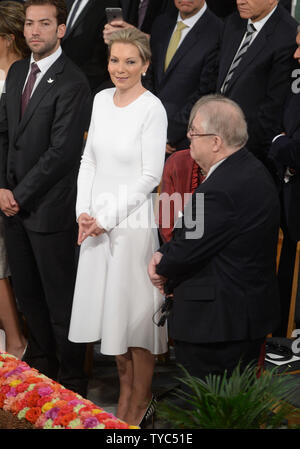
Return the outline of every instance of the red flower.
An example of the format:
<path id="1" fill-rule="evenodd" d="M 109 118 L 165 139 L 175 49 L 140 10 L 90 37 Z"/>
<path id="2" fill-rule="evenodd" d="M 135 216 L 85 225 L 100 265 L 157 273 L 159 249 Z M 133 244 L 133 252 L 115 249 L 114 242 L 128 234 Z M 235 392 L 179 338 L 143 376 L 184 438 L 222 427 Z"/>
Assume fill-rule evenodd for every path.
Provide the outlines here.
<path id="1" fill-rule="evenodd" d="M 27 406 L 31 408 L 36 406 L 38 401 L 39 401 L 40 397 L 38 393 L 34 391 L 31 391 L 27 393 L 25 397 L 26 403 Z"/>
<path id="2" fill-rule="evenodd" d="M 8 385 L 3 385 L 0 389 L 0 393 L 7 394 L 10 390 L 11 387 Z"/>
<path id="3" fill-rule="evenodd" d="M 29 422 L 34 423 L 36 422 L 39 417 L 41 413 L 41 408 L 39 407 L 34 407 L 32 408 L 26 412 L 25 417 Z"/>
<path id="4" fill-rule="evenodd" d="M 67 427 L 69 423 L 70 422 L 75 419 L 77 418 L 77 414 L 74 412 L 72 412 L 60 417 L 57 417 L 54 421 L 54 425 L 60 425 L 64 427 Z"/>
<path id="5" fill-rule="evenodd" d="M 73 412 L 73 406 L 69 405 L 64 405 L 66 406 L 63 406 L 60 410 L 58 414 L 58 417 L 62 417 L 61 416 L 69 414 Z M 55 404 L 56 406 L 58 405 L 56 404 Z"/>
<path id="6" fill-rule="evenodd" d="M 3 408 L 5 398 L 6 398 L 5 394 L 1 393 L 0 394 L 0 408 Z"/>
<path id="7" fill-rule="evenodd" d="M 93 406 L 88 405 L 88 406 L 83 407 L 79 410 L 79 414 L 83 414 L 87 412 L 89 412 L 95 408 L 94 404 Z"/>
<path id="8" fill-rule="evenodd" d="M 39 398 L 36 405 L 40 407 L 42 407 L 45 403 L 50 402 L 52 402 L 53 398 L 50 396 L 44 396 Z"/>
<path id="9" fill-rule="evenodd" d="M 28 376 L 26 380 L 29 384 L 36 384 L 41 382 L 41 379 L 35 376 Z"/>
<path id="10" fill-rule="evenodd" d="M 122 423 L 116 419 L 117 420 L 109 419 L 104 421 L 103 420 L 103 425 L 104 423 L 106 429 L 111 429 L 124 428 Z M 128 428 L 127 424 L 126 427 L 127 428 Z"/>
<path id="11" fill-rule="evenodd" d="M 112 418 L 111 414 L 105 412 L 99 413 L 94 416 L 98 419 L 99 422 L 103 422 L 105 420 L 110 419 Z"/>
<path id="12" fill-rule="evenodd" d="M 16 389 L 18 393 L 21 393 L 27 390 L 29 386 L 29 384 L 25 382 L 23 383 L 22 383 L 16 386 Z"/>

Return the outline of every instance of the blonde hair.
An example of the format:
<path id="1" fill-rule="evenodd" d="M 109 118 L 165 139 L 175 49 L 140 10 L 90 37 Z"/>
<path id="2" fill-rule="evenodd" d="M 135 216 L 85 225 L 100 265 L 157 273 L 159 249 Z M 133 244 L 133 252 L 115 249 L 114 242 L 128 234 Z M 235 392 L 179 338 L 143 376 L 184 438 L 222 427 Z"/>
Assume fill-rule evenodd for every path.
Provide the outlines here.
<path id="1" fill-rule="evenodd" d="M 141 57 L 143 63 L 149 62 L 151 58 L 151 52 L 150 47 L 149 40 L 146 34 L 135 28 L 125 28 L 127 29 L 122 29 L 114 32 L 109 36 L 109 40 L 108 44 L 109 56 L 110 54 L 112 45 L 117 42 L 120 43 L 126 43 L 134 45 L 138 50 Z"/>
<path id="2" fill-rule="evenodd" d="M 23 58 L 29 55 L 30 51 L 26 43 L 23 33 L 25 19 L 25 15 L 24 6 L 20 3 L 13 1 L 4 1 L 0 3 L 0 34 L 12 42 L 12 49 L 14 53 Z M 11 35 L 15 36 L 11 39 Z"/>

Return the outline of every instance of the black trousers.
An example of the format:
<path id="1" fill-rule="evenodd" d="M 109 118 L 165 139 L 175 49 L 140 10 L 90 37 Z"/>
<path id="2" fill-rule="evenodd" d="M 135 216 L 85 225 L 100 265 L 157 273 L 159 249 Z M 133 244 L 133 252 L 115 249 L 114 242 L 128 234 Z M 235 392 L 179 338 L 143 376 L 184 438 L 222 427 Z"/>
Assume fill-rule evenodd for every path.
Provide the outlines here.
<path id="1" fill-rule="evenodd" d="M 87 377 L 84 371 L 84 364 L 86 349 L 86 344 L 74 344 L 68 340 L 68 335 L 77 265 L 77 247 L 76 243 L 77 233 L 77 227 L 75 222 L 74 228 L 62 232 L 48 233 L 39 233 L 31 231 L 25 228 L 21 219 L 17 217 L 5 219 L 6 225 L 6 244 L 13 285 L 19 307 L 25 318 L 29 333 L 29 349 L 26 355 L 26 362 L 47 376 L 59 382 L 67 388 L 85 396 L 87 387 Z"/>
<path id="2" fill-rule="evenodd" d="M 266 338 L 260 338 L 255 340 L 235 341 L 215 343 L 191 343 L 175 340 L 174 344 L 176 361 L 185 367 L 188 372 L 193 376 L 203 379 L 209 374 L 223 375 L 227 369 L 227 376 L 230 376 L 235 367 L 240 363 L 241 371 L 250 363 L 257 364 L 261 353 L 261 347 Z"/>

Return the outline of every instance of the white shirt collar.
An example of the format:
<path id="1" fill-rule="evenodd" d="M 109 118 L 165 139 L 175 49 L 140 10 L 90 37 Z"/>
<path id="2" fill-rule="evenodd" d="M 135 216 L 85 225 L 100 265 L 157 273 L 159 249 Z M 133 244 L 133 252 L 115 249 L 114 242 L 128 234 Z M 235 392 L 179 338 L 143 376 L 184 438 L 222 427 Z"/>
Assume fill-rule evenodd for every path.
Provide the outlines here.
<path id="1" fill-rule="evenodd" d="M 202 182 L 205 182 L 208 178 L 219 165 L 227 159 L 227 157 L 223 159 L 217 162 L 217 163 L 210 167 L 210 168 L 205 178 Z"/>
<path id="2" fill-rule="evenodd" d="M 177 22 L 183 22 L 187 27 L 192 28 L 196 23 L 202 16 L 206 10 L 207 8 L 207 6 L 205 2 L 203 6 L 195 15 L 183 20 L 180 15 L 180 12 L 178 12 Z"/>
<path id="3" fill-rule="evenodd" d="M 265 24 L 269 19 L 271 16 L 275 11 L 278 5 L 276 5 L 269 14 L 262 19 L 258 21 L 254 22 L 250 19 L 248 19 L 248 24 L 253 23 L 253 25 L 254 25 L 257 32 L 258 32 L 262 29 Z"/>
<path id="4" fill-rule="evenodd" d="M 38 61 L 35 61 L 32 54 L 31 55 L 30 66 L 32 62 L 36 62 L 36 63 L 40 69 L 41 75 L 44 75 L 54 62 L 59 58 L 62 53 L 62 50 L 60 46 L 59 46 L 57 50 L 55 52 L 48 56 Z"/>

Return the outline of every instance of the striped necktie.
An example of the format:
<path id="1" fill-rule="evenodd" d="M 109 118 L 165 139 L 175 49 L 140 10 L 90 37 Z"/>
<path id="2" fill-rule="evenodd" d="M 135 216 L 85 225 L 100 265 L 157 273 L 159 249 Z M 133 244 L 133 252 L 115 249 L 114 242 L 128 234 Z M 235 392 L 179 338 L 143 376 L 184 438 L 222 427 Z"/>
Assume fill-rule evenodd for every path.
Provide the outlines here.
<path id="1" fill-rule="evenodd" d="M 227 74 L 224 82 L 221 89 L 221 94 L 225 93 L 229 83 L 232 77 L 234 72 L 240 63 L 242 59 L 249 47 L 253 36 L 253 34 L 256 30 L 253 24 L 249 23 L 247 27 L 247 32 L 244 40 L 241 47 L 238 51 L 235 57 Z"/>
<path id="2" fill-rule="evenodd" d="M 187 27 L 183 22 L 179 21 L 177 24 L 176 30 L 174 32 L 170 40 L 166 55 L 165 62 L 165 71 L 166 71 L 179 45 L 179 43 L 181 39 L 181 34 L 183 29 Z"/>
<path id="3" fill-rule="evenodd" d="M 72 13 L 69 15 L 68 19 L 68 23 L 66 27 L 66 31 L 65 34 L 64 39 L 69 36 L 70 33 L 73 27 L 72 27 L 74 20 L 75 17 L 80 5 L 82 0 L 77 0 L 77 4 L 76 1 L 76 0 L 75 1 L 73 4 L 74 5 Z"/>

